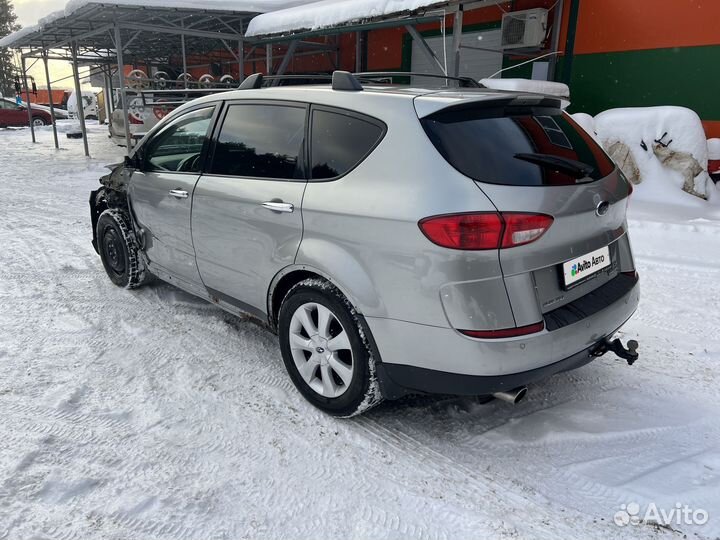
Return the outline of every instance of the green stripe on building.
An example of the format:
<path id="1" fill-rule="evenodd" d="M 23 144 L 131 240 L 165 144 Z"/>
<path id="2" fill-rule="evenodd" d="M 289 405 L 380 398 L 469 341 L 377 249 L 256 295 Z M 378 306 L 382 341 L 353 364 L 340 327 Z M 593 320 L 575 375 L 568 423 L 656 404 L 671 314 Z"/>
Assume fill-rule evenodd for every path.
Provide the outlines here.
<path id="1" fill-rule="evenodd" d="M 633 106 L 676 105 L 691 108 L 704 120 L 720 120 L 720 85 L 717 72 L 720 67 L 720 46 L 692 47 L 578 55 L 574 57 L 571 82 L 572 110 L 594 114 L 611 108 Z"/>

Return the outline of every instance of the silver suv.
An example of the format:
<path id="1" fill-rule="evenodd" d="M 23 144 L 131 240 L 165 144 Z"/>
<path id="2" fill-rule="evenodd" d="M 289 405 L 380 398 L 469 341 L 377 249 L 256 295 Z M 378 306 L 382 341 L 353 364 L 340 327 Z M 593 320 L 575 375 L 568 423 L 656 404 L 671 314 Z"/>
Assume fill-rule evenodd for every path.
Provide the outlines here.
<path id="1" fill-rule="evenodd" d="M 120 287 L 137 288 L 154 276 L 232 312 L 253 314 L 278 333 L 284 363 L 293 382 L 308 401 L 330 414 L 348 417 L 410 392 L 494 396 L 517 402 L 529 383 L 583 365 L 609 350 L 633 363 L 638 345 L 609 339 L 635 311 L 639 298 L 638 279 L 628 237 L 626 212 L 631 186 L 600 147 L 561 109 L 559 101 L 543 96 L 462 87 L 467 81 L 444 81 L 441 89 L 377 83 L 378 79 L 335 72 L 332 84 L 262 88 L 261 76 L 252 76 L 239 90 L 197 99 L 177 109 L 148 134 L 125 162 L 104 179 L 90 198 L 95 247 L 111 280 Z"/>

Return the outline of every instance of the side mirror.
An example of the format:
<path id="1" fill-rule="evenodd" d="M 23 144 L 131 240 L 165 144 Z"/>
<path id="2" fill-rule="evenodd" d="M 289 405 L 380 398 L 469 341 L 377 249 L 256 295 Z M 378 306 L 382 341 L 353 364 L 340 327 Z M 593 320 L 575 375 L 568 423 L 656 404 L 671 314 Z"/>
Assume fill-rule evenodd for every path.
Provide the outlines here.
<path id="1" fill-rule="evenodd" d="M 142 161 L 139 157 L 137 153 L 131 157 L 126 155 L 124 158 L 124 166 L 127 168 L 136 169 L 140 169 Z"/>

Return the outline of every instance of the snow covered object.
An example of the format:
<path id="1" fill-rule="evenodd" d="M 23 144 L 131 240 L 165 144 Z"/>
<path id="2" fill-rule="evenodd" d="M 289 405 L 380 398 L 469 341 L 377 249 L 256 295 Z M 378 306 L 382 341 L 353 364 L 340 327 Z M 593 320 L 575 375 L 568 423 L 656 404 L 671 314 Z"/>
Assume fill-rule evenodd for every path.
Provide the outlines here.
<path id="1" fill-rule="evenodd" d="M 708 159 L 708 145 L 701 121 L 696 112 L 683 107 L 664 106 L 658 107 L 613 109 L 600 113 L 593 120 L 591 127 L 587 117 L 582 117 L 580 122 L 586 130 L 590 129 L 631 180 L 638 185 L 638 196 L 647 200 L 683 202 L 693 205 L 699 199 L 720 199 L 706 170 Z M 678 193 L 680 188 L 689 195 Z"/>

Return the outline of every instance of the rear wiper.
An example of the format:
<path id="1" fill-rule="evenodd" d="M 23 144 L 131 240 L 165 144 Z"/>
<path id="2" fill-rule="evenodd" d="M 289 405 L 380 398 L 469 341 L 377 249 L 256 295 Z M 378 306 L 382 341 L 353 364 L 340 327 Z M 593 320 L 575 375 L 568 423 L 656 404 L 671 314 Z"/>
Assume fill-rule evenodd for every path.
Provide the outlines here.
<path id="1" fill-rule="evenodd" d="M 570 173 L 578 178 L 581 178 L 589 176 L 596 172 L 596 168 L 586 163 L 566 158 L 547 154 L 537 153 L 518 153 L 513 156 L 518 159 L 530 162 L 542 166 L 549 167 L 565 171 Z"/>

